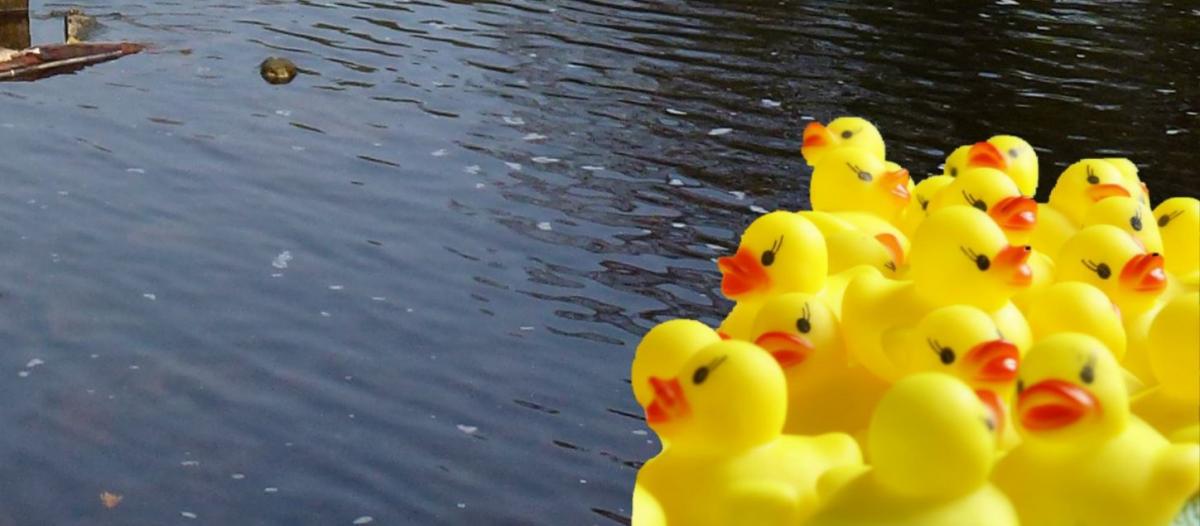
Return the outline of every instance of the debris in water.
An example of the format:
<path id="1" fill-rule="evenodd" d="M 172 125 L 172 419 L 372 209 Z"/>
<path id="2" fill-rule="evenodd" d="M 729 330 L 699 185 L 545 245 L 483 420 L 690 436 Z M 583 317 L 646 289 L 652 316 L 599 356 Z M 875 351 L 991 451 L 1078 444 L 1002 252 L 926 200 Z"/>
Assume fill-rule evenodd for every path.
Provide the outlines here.
<path id="1" fill-rule="evenodd" d="M 38 358 L 35 358 L 28 361 L 25 367 L 28 369 L 31 368 L 36 367 L 45 363 L 44 361 Z"/>
<path id="2" fill-rule="evenodd" d="M 363 525 L 372 523 L 374 521 L 373 517 L 369 516 L 361 516 L 353 521 L 352 524 L 357 525 Z"/>
<path id="3" fill-rule="evenodd" d="M 714 136 L 719 136 L 727 134 L 733 131 L 731 128 L 716 128 L 709 131 L 707 135 Z"/>
<path id="4" fill-rule="evenodd" d="M 550 231 L 552 230 L 552 226 L 550 222 L 543 222 L 545 221 L 537 223 L 536 227 L 540 230 L 546 231 Z"/>
<path id="5" fill-rule="evenodd" d="M 194 513 L 187 511 L 181 511 L 180 514 L 184 517 L 190 519 L 196 519 L 198 516 Z"/>
<path id="6" fill-rule="evenodd" d="M 666 111 L 669 114 L 679 116 L 683 116 L 687 115 L 687 113 L 683 111 L 671 108 L 667 108 Z"/>
<path id="7" fill-rule="evenodd" d="M 432 152 L 431 153 L 432 156 L 437 157 L 441 157 L 446 155 L 446 150 L 444 149 L 439 149 Z"/>
<path id="8" fill-rule="evenodd" d="M 152 293 L 145 293 L 144 292 L 143 297 L 152 301 L 156 301 L 156 295 Z"/>
<path id="9" fill-rule="evenodd" d="M 507 124 L 515 126 L 525 125 L 525 121 L 520 117 L 516 117 L 504 116 L 503 121 Z"/>
<path id="10" fill-rule="evenodd" d="M 471 426 L 459 424 L 459 425 L 455 426 L 462 432 L 469 435 L 474 434 L 479 430 L 476 426 Z"/>
<path id="11" fill-rule="evenodd" d="M 559 159 L 551 157 L 539 156 L 531 158 L 534 163 L 543 164 L 548 164 L 555 163 L 559 162 Z"/>
<path id="12" fill-rule="evenodd" d="M 284 269 L 288 268 L 288 264 L 293 258 L 292 253 L 291 255 L 290 251 L 285 250 L 278 255 L 272 262 L 272 266 L 279 269 Z"/>
<path id="13" fill-rule="evenodd" d="M 548 137 L 544 135 L 536 133 L 529 133 L 523 137 L 523 140 L 528 141 L 537 141 L 547 139 Z"/>
<path id="14" fill-rule="evenodd" d="M 119 505 L 123 499 L 122 495 L 104 491 L 99 496 L 103 506 L 107 509 L 112 509 Z"/>

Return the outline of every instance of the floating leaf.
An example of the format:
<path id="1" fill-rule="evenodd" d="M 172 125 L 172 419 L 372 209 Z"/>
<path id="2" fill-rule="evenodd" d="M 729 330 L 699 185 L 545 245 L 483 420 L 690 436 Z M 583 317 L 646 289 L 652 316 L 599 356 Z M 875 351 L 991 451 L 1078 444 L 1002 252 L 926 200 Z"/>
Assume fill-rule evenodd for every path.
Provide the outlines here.
<path id="1" fill-rule="evenodd" d="M 114 508 L 120 504 L 123 499 L 122 495 L 112 493 L 105 491 L 100 494 L 100 499 L 104 507 L 108 509 Z"/>

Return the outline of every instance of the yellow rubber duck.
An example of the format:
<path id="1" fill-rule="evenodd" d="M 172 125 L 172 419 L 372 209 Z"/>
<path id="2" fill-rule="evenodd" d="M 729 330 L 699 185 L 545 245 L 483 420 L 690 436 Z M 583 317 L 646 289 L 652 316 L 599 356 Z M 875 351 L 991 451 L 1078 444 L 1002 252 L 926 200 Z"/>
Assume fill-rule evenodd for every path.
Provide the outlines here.
<path id="1" fill-rule="evenodd" d="M 717 330 L 728 337 L 744 340 L 750 339 L 753 321 L 761 305 L 772 296 L 789 292 L 817 292 L 824 286 L 828 267 L 827 248 L 819 230 L 808 220 L 798 214 L 785 211 L 777 211 L 760 216 L 744 232 L 738 249 L 734 256 L 720 258 L 717 263 L 722 276 L 722 293 L 736 304 Z"/>
<path id="2" fill-rule="evenodd" d="M 1129 188 L 1137 188 L 1142 191 L 1134 193 L 1143 205 L 1149 206 L 1150 202 L 1149 189 L 1147 185 L 1139 179 L 1137 165 L 1127 158 L 1105 158 L 1104 160 L 1113 165 L 1121 174 L 1125 185 Z"/>
<path id="3" fill-rule="evenodd" d="M 1008 415 L 1007 407 L 1015 391 L 1015 382 L 1020 361 L 1020 351 L 1014 343 L 1006 341 L 992 318 L 980 309 L 966 305 L 952 305 L 936 309 L 927 314 L 912 331 L 899 331 L 885 338 L 884 348 L 900 377 L 926 372 L 938 372 L 954 376 L 971 387 L 997 418 L 996 422 L 1004 450 L 1016 443 L 1016 434 L 1007 423 Z"/>
<path id="4" fill-rule="evenodd" d="M 1048 254 L 1057 254 L 1065 241 L 1075 234 L 1082 224 L 1089 208 L 1095 203 L 1112 196 L 1130 196 L 1140 189 L 1128 185 L 1118 169 L 1111 163 L 1101 159 L 1084 159 L 1071 165 L 1060 175 L 1051 191 L 1047 205 L 1039 206 L 1039 221 L 1034 231 L 1031 243 L 1035 249 Z"/>
<path id="5" fill-rule="evenodd" d="M 837 316 L 819 296 L 802 293 L 791 293 L 775 297 L 763 306 L 754 324 L 755 343 L 772 354 L 783 368 L 788 388 L 788 415 L 784 431 L 791 434 L 809 435 L 840 431 L 856 434 L 866 429 L 872 410 L 888 385 L 861 367 L 852 366 L 845 352 Z"/>
<path id="6" fill-rule="evenodd" d="M 1119 310 L 1101 290 L 1090 284 L 1081 282 L 1060 282 L 1051 285 L 1038 294 L 1024 311 L 1035 340 L 1038 341 L 1052 335 L 1067 332 L 1081 333 L 1097 338 L 1111 351 L 1115 359 L 1121 361 L 1126 353 L 1126 335 Z"/>
<path id="7" fill-rule="evenodd" d="M 816 166 L 827 153 L 845 147 L 862 148 L 878 159 L 886 159 L 886 151 L 885 144 L 879 131 L 872 123 L 862 118 L 845 116 L 834 119 L 827 126 L 815 121 L 808 124 L 804 131 L 801 152 L 809 166 Z"/>
<path id="8" fill-rule="evenodd" d="M 955 149 L 946 159 L 943 166 L 943 171 L 942 175 L 950 177 L 956 177 L 965 169 L 969 156 L 971 145 L 963 145 Z"/>
<path id="9" fill-rule="evenodd" d="M 1079 281 L 1095 286 L 1105 293 L 1120 310 L 1128 346 L 1121 364 L 1143 382 L 1153 383 L 1153 371 L 1149 368 L 1147 333 L 1156 311 L 1170 286 L 1162 255 L 1145 251 L 1138 241 L 1119 228 L 1109 225 L 1094 225 L 1082 229 L 1065 244 L 1056 261 L 1056 279 L 1062 282 Z"/>
<path id="10" fill-rule="evenodd" d="M 947 175 L 935 175 L 927 177 L 915 185 L 912 193 L 913 197 L 902 213 L 900 228 L 905 235 L 911 237 L 928 214 L 928 207 L 935 196 L 943 189 L 954 181 L 954 177 Z"/>
<path id="11" fill-rule="evenodd" d="M 1193 275 L 1200 271 L 1200 200 L 1188 197 L 1174 197 L 1163 201 L 1153 210 L 1163 243 L 1163 252 L 1166 258 L 1166 269 L 1173 274 L 1181 277 Z"/>
<path id="12" fill-rule="evenodd" d="M 813 210 L 828 212 L 867 212 L 895 225 L 899 224 L 900 215 L 911 199 L 909 174 L 905 169 L 889 170 L 884 160 L 864 149 L 843 147 L 821 156 L 821 160 L 814 167 L 810 184 L 810 200 Z"/>
<path id="13" fill-rule="evenodd" d="M 632 526 L 667 526 L 667 522 L 660 504 L 651 494 L 640 485 L 635 484 L 632 500 L 631 515 L 631 522 Z"/>
<path id="14" fill-rule="evenodd" d="M 1086 335 L 1066 333 L 1045 338 L 1032 348 L 1021 365 L 1015 421 L 1024 441 L 999 461 L 992 480 L 1009 496 L 1025 525 L 1078 525 L 1100 526 L 1169 525 L 1188 498 L 1200 488 L 1200 445 L 1171 444 L 1147 424 L 1129 414 L 1128 397 L 1120 367 L 1101 342 Z"/>
<path id="15" fill-rule="evenodd" d="M 969 163 L 979 166 L 985 166 L 1001 171 L 1011 178 L 1024 196 L 1031 197 L 1036 194 L 1039 176 L 1038 159 L 1035 151 L 1031 145 L 1019 137 L 1008 135 L 998 135 L 972 146 L 967 155 Z"/>
<path id="16" fill-rule="evenodd" d="M 650 377 L 656 396 L 645 408 L 647 424 L 672 445 L 643 465 L 636 480 L 660 505 L 668 523 L 699 526 L 738 524 L 796 524 L 808 517 L 816 508 L 816 484 L 821 474 L 834 467 L 861 465 L 861 452 L 852 438 L 841 433 L 807 437 L 780 434 L 786 417 L 786 383 L 781 369 L 773 357 L 752 343 L 733 340 L 714 343 L 695 354 L 673 378 Z"/>
<path id="17" fill-rule="evenodd" d="M 1038 207 L 1033 198 L 1022 195 L 1020 189 L 1006 174 L 995 169 L 969 164 L 965 170 L 931 200 L 927 209 L 930 213 L 950 206 L 970 206 L 987 213 L 1002 230 L 1011 244 L 1029 245 L 1032 232 L 1037 222 Z"/>
<path id="18" fill-rule="evenodd" d="M 1176 296 L 1161 309 L 1150 326 L 1148 352 L 1150 365 L 1159 384 L 1133 403 L 1133 412 L 1173 441 L 1200 442 L 1200 293 L 1192 292 Z"/>
<path id="19" fill-rule="evenodd" d="M 835 274 L 860 265 L 868 265 L 875 268 L 888 277 L 895 277 L 898 271 L 904 264 L 909 245 L 908 239 L 900 230 L 883 220 L 867 213 L 845 212 L 840 213 L 809 211 L 799 211 L 801 216 L 811 221 L 821 232 L 827 246 L 829 274 Z"/>
<path id="20" fill-rule="evenodd" d="M 1032 271 L 1027 262 L 1031 250 L 1026 246 L 1009 245 L 1001 229 L 984 213 L 971 207 L 953 206 L 932 213 L 923 223 L 913 239 L 909 257 L 909 281 L 890 280 L 877 275 L 864 274 L 849 284 L 842 305 L 842 325 L 848 351 L 852 358 L 883 379 L 895 377 L 895 368 L 882 345 L 895 333 L 911 329 L 929 312 L 939 307 L 957 304 L 972 305 L 985 311 L 993 318 L 1002 333 L 1020 349 L 1027 349 L 1033 339 L 1025 319 L 1010 300 L 1033 281 Z"/>
<path id="21" fill-rule="evenodd" d="M 1164 253 L 1163 243 L 1157 222 L 1148 206 L 1131 197 L 1115 196 L 1094 204 L 1088 211 L 1081 226 L 1085 227 L 1097 224 L 1106 224 L 1118 227 L 1138 240 L 1148 252 Z"/>
<path id="22" fill-rule="evenodd" d="M 1017 526 L 1017 515 L 1008 499 L 988 481 L 995 456 L 992 416 L 965 384 L 947 375 L 926 373 L 908 377 L 895 384 L 882 399 L 872 418 L 867 441 L 871 466 L 864 470 L 841 469 L 830 472 L 821 482 L 822 496 L 830 492 L 819 512 L 805 524 L 809 526 L 963 526 Z"/>
<path id="23" fill-rule="evenodd" d="M 685 362 L 701 349 L 721 340 L 717 332 L 699 321 L 687 319 L 677 319 L 660 323 L 646 333 L 637 347 L 632 361 L 630 381 L 635 398 L 641 406 L 648 405 L 655 395 L 647 379 L 652 376 L 665 377 L 673 376 Z"/>

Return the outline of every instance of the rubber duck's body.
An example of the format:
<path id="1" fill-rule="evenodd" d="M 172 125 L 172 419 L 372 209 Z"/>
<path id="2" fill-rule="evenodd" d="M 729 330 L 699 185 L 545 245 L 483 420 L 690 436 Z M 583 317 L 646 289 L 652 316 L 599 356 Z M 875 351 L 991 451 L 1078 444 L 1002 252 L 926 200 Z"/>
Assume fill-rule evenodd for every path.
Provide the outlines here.
<path id="1" fill-rule="evenodd" d="M 783 368 L 788 388 L 788 415 L 784 430 L 788 434 L 809 435 L 841 431 L 857 435 L 866 429 L 871 412 L 888 385 L 861 367 L 851 365 L 844 348 L 839 323 L 835 314 L 819 296 L 801 293 L 792 293 L 775 297 L 763 306 L 754 325 L 755 343 L 774 356 Z"/>
<path id="2" fill-rule="evenodd" d="M 1168 285 L 1163 256 L 1145 251 L 1135 239 L 1119 228 L 1109 225 L 1094 225 L 1082 229 L 1064 245 L 1057 260 L 1057 279 L 1062 282 L 1079 281 L 1095 286 L 1105 293 L 1120 310 L 1127 340 L 1127 349 L 1122 364 L 1143 382 L 1152 382 L 1153 374 L 1148 362 L 1147 333 Z"/>
<path id="3" fill-rule="evenodd" d="M 831 468 L 861 464 L 861 454 L 855 441 L 844 433 L 804 437 L 780 434 L 786 415 L 786 385 L 782 371 L 772 356 L 751 343 L 725 340 L 709 346 L 694 355 L 673 378 L 650 378 L 656 397 L 645 409 L 648 425 L 672 445 L 646 463 L 639 471 L 637 481 L 659 504 L 668 523 L 700 526 L 735 524 L 795 524 L 809 516 L 816 508 L 816 484 L 819 477 Z"/>
<path id="4" fill-rule="evenodd" d="M 1200 271 L 1200 200 L 1188 197 L 1176 197 L 1165 200 L 1156 207 L 1153 214 L 1163 242 L 1163 252 L 1166 258 L 1166 267 L 1169 272 L 1181 278 L 1193 276 Z"/>
<path id="5" fill-rule="evenodd" d="M 803 144 L 801 152 L 809 166 L 816 166 L 827 153 L 846 147 L 863 149 L 881 161 L 886 159 L 886 147 L 881 135 L 877 128 L 867 120 L 856 117 L 839 117 L 830 122 L 827 127 L 819 122 L 810 122 L 803 133 Z"/>
<path id="6" fill-rule="evenodd" d="M 995 454 L 992 417 L 967 386 L 946 375 L 926 373 L 900 380 L 881 400 L 871 421 L 868 440 L 869 469 L 842 469 L 829 473 L 821 482 L 824 506 L 807 524 L 811 526 L 959 526 L 968 524 L 982 526 L 1017 526 L 1016 513 L 1006 497 L 987 481 Z"/>
<path id="7" fill-rule="evenodd" d="M 1023 310 L 1029 323 L 1035 342 L 1058 333 L 1070 332 L 1086 334 L 1100 340 L 1119 362 L 1123 359 L 1126 353 L 1127 339 L 1119 310 L 1101 290 L 1089 283 L 1077 282 L 1056 282 L 1045 289 L 1035 297 L 1028 307 Z"/>
<path id="8" fill-rule="evenodd" d="M 643 406 L 648 405 L 654 397 L 654 393 L 648 381 L 651 376 L 663 378 L 674 375 L 697 351 L 721 340 L 717 332 L 701 322 L 687 319 L 677 319 L 661 323 L 646 333 L 636 349 L 632 362 L 630 379 L 633 392 L 638 403 Z"/>
<path id="9" fill-rule="evenodd" d="M 1022 364 L 1015 420 L 1024 441 L 998 462 L 993 480 L 1012 500 L 1024 525 L 1064 525 L 1115 526 L 1168 525 L 1187 499 L 1200 488 L 1200 445 L 1172 445 L 1151 427 L 1129 414 L 1126 387 L 1118 365 L 1100 341 L 1085 335 L 1068 333 L 1051 336 L 1035 345 Z"/>
<path id="10" fill-rule="evenodd" d="M 784 211 L 777 211 L 759 217 L 745 230 L 735 255 L 718 259 L 718 267 L 722 275 L 722 293 L 736 304 L 717 330 L 728 337 L 744 340 L 752 339 L 752 325 L 759 309 L 767 300 L 776 295 L 791 292 L 817 292 L 825 285 L 828 261 L 827 250 L 821 233 L 812 223 L 798 214 Z"/>
<path id="11" fill-rule="evenodd" d="M 874 267 L 886 276 L 894 278 L 904 262 L 909 245 L 907 237 L 891 224 L 870 214 L 851 212 L 838 213 L 811 211 L 800 211 L 800 215 L 809 220 L 820 230 L 825 240 L 828 256 L 828 272 L 833 275 L 863 264 Z"/>
<path id="12" fill-rule="evenodd" d="M 1160 310 L 1151 325 L 1148 336 L 1148 348 L 1150 365 L 1159 383 L 1133 403 L 1133 412 L 1145 420 L 1165 436 L 1176 442 L 1200 442 L 1200 293 L 1193 292 L 1176 296 Z"/>
<path id="13" fill-rule="evenodd" d="M 972 305 L 988 313 L 1006 338 L 1026 350 L 1033 340 L 1028 325 L 1010 299 L 1015 293 L 1029 286 L 1034 276 L 1028 264 L 1029 248 L 1009 245 L 1002 232 L 986 214 L 970 207 L 954 206 L 935 212 L 922 224 L 911 244 L 909 281 L 889 280 L 877 275 L 866 274 L 853 280 L 846 291 L 842 307 L 843 331 L 850 356 L 882 378 L 894 377 L 897 369 L 884 349 L 885 342 L 913 328 L 926 314 L 939 307 L 958 304 Z"/>
<path id="14" fill-rule="evenodd" d="M 865 212 L 876 216 L 894 225 L 899 225 L 900 216 L 910 200 L 910 180 L 908 172 L 902 169 L 890 169 L 883 159 L 864 149 L 849 147 L 842 147 L 821 156 L 820 160 L 814 167 L 810 184 L 810 200 L 813 210 L 825 212 Z"/>

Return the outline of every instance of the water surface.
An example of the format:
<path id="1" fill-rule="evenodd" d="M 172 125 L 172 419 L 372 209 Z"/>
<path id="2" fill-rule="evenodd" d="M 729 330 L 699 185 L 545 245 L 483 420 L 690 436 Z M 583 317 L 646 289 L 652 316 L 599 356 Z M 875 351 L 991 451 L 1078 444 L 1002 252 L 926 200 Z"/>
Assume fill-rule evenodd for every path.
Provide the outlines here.
<path id="1" fill-rule="evenodd" d="M 183 2 L 114 0 L 84 4 L 105 26 L 96 38 L 151 42 L 154 50 L 67 76 L 0 86 L 0 141 L 5 189 L 0 198 L 0 335 L 4 342 L 0 450 L 3 524 L 347 524 L 370 517 L 374 524 L 623 524 L 636 468 L 658 448 L 628 390 L 627 368 L 638 337 L 654 323 L 682 316 L 715 323 L 726 308 L 712 258 L 728 253 L 741 229 L 764 209 L 806 207 L 808 171 L 797 151 L 805 122 L 854 113 L 875 120 L 888 140 L 889 155 L 916 174 L 934 173 L 949 148 L 1002 132 L 1018 133 L 1038 147 L 1043 173 L 1053 175 L 1079 157 L 1124 155 L 1136 159 L 1155 196 L 1197 195 L 1200 8 L 1168 3 L 967 3 L 917 12 L 833 3 L 584 1 L 518 2 L 335 1 Z M 269 54 L 290 57 L 307 73 L 288 86 L 269 86 L 258 77 L 257 64 Z M 58 40 L 61 25 L 40 16 L 66 5 L 34 2 L 34 42 Z M 102 490 L 125 496 L 115 509 L 101 507 Z"/>

